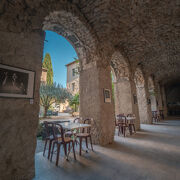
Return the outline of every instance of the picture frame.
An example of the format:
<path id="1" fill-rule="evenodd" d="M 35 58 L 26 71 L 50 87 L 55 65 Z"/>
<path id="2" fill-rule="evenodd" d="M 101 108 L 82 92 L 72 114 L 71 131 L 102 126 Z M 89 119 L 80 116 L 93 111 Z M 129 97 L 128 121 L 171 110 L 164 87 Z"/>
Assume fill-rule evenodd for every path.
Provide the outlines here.
<path id="1" fill-rule="evenodd" d="M 0 97 L 7 98 L 20 98 L 33 99 L 34 97 L 35 75 L 35 71 L 25 69 L 17 67 L 7 65 L 3 64 L 0 64 Z"/>
<path id="2" fill-rule="evenodd" d="M 107 103 L 111 103 L 111 94 L 109 89 L 104 89 L 104 102 Z"/>

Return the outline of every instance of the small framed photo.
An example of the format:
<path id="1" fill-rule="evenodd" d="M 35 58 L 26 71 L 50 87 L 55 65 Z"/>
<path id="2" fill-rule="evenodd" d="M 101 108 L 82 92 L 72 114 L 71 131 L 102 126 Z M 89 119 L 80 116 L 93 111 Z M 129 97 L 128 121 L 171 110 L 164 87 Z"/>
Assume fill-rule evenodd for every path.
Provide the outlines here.
<path id="1" fill-rule="evenodd" d="M 104 102 L 107 103 L 111 103 L 111 97 L 110 90 L 108 89 L 104 89 Z"/>
<path id="2" fill-rule="evenodd" d="M 33 99 L 34 95 L 34 89 L 35 75 L 35 71 L 28 70 L 11 66 L 0 64 L 0 97 L 20 98 L 24 98 Z"/>

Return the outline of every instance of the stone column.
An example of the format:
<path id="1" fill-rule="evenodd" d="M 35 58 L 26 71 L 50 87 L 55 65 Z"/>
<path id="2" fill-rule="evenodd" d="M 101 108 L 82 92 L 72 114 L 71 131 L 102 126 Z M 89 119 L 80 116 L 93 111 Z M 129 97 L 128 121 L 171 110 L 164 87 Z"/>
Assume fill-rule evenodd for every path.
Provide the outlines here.
<path id="1" fill-rule="evenodd" d="M 132 113 L 132 100 L 131 96 L 132 98 L 131 91 L 131 85 L 129 79 L 127 81 L 126 77 L 121 77 L 123 78 L 117 78 L 117 80 L 114 84 L 115 94 L 115 111 L 116 115 L 118 114 L 122 114 L 124 113 L 126 115 Z"/>
<path id="2" fill-rule="evenodd" d="M 39 90 L 41 70 L 41 66 L 43 51 L 44 32 L 23 33 L 3 32 L 1 30 L 0 35 L 1 46 L 0 51 L 0 63 L 6 64 L 10 66 L 14 66 L 25 69 L 35 71 L 35 80 L 34 99 L 32 104 L 29 99 L 19 98 L 0 98 L 0 147 L 0 179 L 32 179 L 35 174 L 34 164 L 35 165 L 34 159 L 36 144 L 36 134 L 38 125 L 39 103 Z"/>
<path id="3" fill-rule="evenodd" d="M 162 101 L 161 90 L 160 86 L 158 82 L 155 82 L 155 88 L 157 103 L 157 107 L 158 111 L 163 109 L 162 105 Z"/>
<path id="4" fill-rule="evenodd" d="M 152 113 L 150 99 L 150 97 L 151 99 L 149 90 L 148 85 L 148 77 L 145 77 L 145 84 L 144 85 L 145 89 L 145 93 L 147 106 L 147 124 L 152 124 Z"/>
<path id="5" fill-rule="evenodd" d="M 167 117 L 167 111 L 168 113 L 167 106 L 166 96 L 165 87 L 163 86 L 161 86 L 161 93 L 163 104 L 162 103 L 163 109 L 164 117 Z"/>
<path id="6" fill-rule="evenodd" d="M 136 117 L 135 124 L 136 130 L 139 130 L 140 128 L 140 119 L 138 106 L 137 97 L 136 84 L 135 86 L 134 80 L 132 77 L 130 81 L 131 85 L 131 95 L 132 109 L 133 115 L 134 113 Z"/>
<path id="7" fill-rule="evenodd" d="M 96 144 L 105 145 L 113 142 L 114 137 L 115 125 L 114 104 L 112 97 L 112 90 L 111 71 L 110 66 L 106 67 L 106 68 L 99 66 L 98 67 L 96 62 L 92 62 L 84 66 L 80 72 L 80 116 L 84 118 L 93 118 L 94 122 L 92 129 L 93 141 Z M 105 103 L 104 100 L 104 94 L 103 90 L 105 89 L 109 89 L 110 90 L 111 98 L 111 103 Z"/>

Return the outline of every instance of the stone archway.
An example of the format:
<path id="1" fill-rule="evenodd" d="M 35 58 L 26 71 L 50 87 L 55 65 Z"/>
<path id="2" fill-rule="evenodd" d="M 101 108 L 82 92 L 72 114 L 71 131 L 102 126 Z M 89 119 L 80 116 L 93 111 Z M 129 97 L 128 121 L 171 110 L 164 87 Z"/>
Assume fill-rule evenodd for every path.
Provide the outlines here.
<path id="1" fill-rule="evenodd" d="M 97 40 L 95 34 L 91 29 L 77 8 L 66 3 L 60 3 L 53 4 L 46 2 L 42 2 L 35 16 L 31 16 L 22 8 L 21 17 L 26 17 L 26 19 L 18 20 L 17 24 L 10 20 L 8 26 L 4 20 L 4 31 L 0 31 L 3 47 L 1 53 L 0 62 L 4 64 L 34 71 L 36 72 L 35 80 L 34 97 L 33 101 L 29 101 L 29 99 L 11 99 L 5 98 L 0 100 L 1 112 L 1 117 L 4 121 L 1 127 L 3 136 L 1 138 L 4 150 L 1 152 L 0 157 L 2 164 L 3 175 L 2 179 L 11 179 L 15 177 L 24 177 L 27 179 L 32 179 L 35 174 L 35 159 L 34 157 L 36 145 L 36 135 L 39 117 L 38 118 L 39 108 L 39 92 L 41 71 L 44 40 L 45 36 L 44 30 L 48 29 L 56 32 L 67 38 L 72 44 L 76 50 L 80 60 L 80 98 L 81 104 L 80 111 L 82 118 L 90 117 L 94 119 L 95 123 L 93 127 L 93 142 L 102 145 L 114 142 L 113 141 L 114 135 L 114 118 L 113 105 L 112 103 L 104 104 L 103 88 L 107 88 L 111 90 L 110 68 L 101 66 L 102 54 L 98 50 Z M 18 8 L 22 7 L 17 4 Z M 8 153 L 4 151 L 8 149 Z"/>
<path id="2" fill-rule="evenodd" d="M 140 68 L 136 68 L 136 70 L 134 74 L 134 79 L 136 86 L 137 98 L 139 111 L 140 123 L 149 123 L 148 105 L 148 100 L 145 87 L 145 81 L 144 76 Z"/>
<path id="3" fill-rule="evenodd" d="M 80 62 L 80 70 L 79 74 L 80 80 L 80 115 L 83 119 L 88 118 L 93 118 L 94 122 L 92 128 L 92 139 L 95 144 L 105 144 L 113 142 L 114 132 L 114 121 L 113 104 L 108 104 L 109 108 L 104 104 L 103 89 L 106 88 L 110 88 L 110 78 L 109 76 L 110 70 L 108 67 L 101 64 L 100 61 L 102 59 L 98 50 L 97 42 L 95 37 L 89 28 L 83 20 L 79 17 L 69 12 L 63 10 L 53 12 L 46 16 L 43 25 L 43 30 L 50 30 L 55 32 L 63 36 L 69 41 L 76 51 Z M 107 75 L 107 81 L 101 81 Z M 109 111 L 104 112 L 105 107 Z"/>

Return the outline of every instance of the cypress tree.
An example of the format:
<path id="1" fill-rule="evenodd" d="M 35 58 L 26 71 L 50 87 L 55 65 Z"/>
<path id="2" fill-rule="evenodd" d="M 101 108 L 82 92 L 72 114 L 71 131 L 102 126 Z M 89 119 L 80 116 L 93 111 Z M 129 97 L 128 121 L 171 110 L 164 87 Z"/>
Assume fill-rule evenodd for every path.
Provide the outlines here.
<path id="1" fill-rule="evenodd" d="M 53 70 L 52 65 L 51 58 L 49 53 L 46 53 L 43 63 L 43 69 L 44 67 L 47 71 L 47 83 L 48 85 L 52 85 L 53 83 Z"/>

